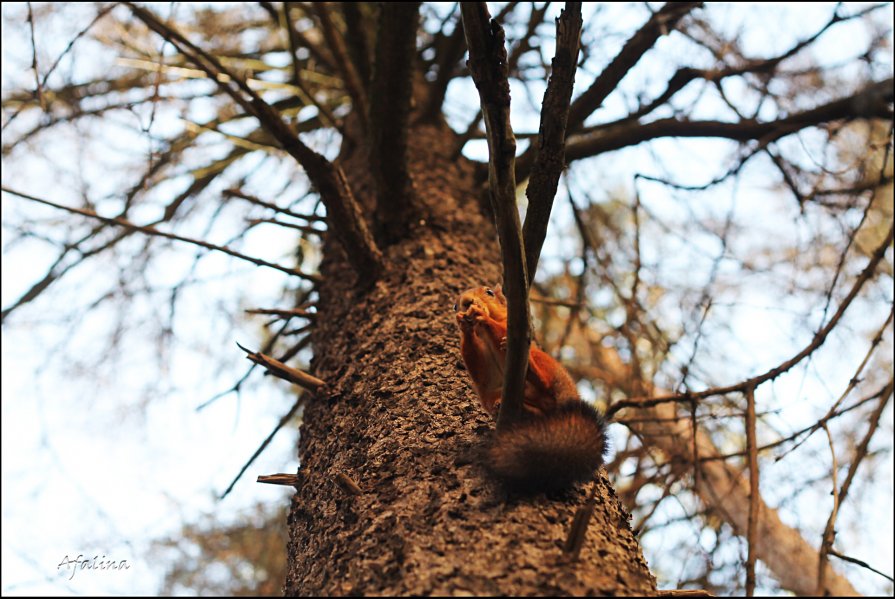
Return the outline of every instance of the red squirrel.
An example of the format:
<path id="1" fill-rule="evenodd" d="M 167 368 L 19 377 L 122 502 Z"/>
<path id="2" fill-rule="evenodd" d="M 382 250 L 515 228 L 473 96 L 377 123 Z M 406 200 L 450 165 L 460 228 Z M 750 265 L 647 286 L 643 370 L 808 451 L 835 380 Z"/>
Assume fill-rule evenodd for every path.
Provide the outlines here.
<path id="1" fill-rule="evenodd" d="M 486 465 L 496 475 L 511 487 L 529 490 L 558 489 L 589 478 L 603 462 L 606 443 L 603 417 L 595 408 L 581 400 L 574 383 L 567 371 L 551 356 L 532 344 L 529 353 L 529 364 L 525 381 L 523 403 L 525 418 L 505 431 L 498 431 L 486 451 Z M 488 413 L 496 418 L 501 400 L 506 355 L 507 313 L 506 300 L 499 285 L 496 289 L 478 287 L 462 293 L 454 307 L 461 336 L 461 355 L 481 404 Z"/>

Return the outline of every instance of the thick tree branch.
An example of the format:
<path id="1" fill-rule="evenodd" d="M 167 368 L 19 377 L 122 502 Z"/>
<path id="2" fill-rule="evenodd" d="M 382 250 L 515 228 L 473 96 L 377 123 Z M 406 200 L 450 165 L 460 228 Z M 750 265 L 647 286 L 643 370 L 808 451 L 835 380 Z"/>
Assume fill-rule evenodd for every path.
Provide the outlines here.
<path id="1" fill-rule="evenodd" d="M 371 88 L 370 143 L 370 161 L 377 194 L 376 216 L 378 229 L 386 243 L 391 243 L 404 236 L 416 212 L 412 191 L 412 181 L 409 173 L 407 151 L 408 119 L 411 107 L 413 70 L 415 54 L 415 45 L 420 2 L 389 2 L 381 5 L 374 77 Z"/>
<path id="2" fill-rule="evenodd" d="M 437 53 L 435 61 L 438 66 L 436 80 L 428 88 L 428 95 L 425 106 L 420 113 L 420 119 L 427 120 L 434 120 L 442 114 L 442 107 L 448 86 L 458 71 L 457 67 L 466 50 L 465 34 L 462 22 L 458 20 L 454 29 L 451 34 L 443 39 L 443 43 L 437 47 Z M 506 4 L 494 18 L 499 23 L 520 3 L 515 0 Z"/>
<path id="3" fill-rule="evenodd" d="M 600 107 L 606 98 L 660 37 L 672 31 L 679 21 L 693 10 L 701 6 L 702 2 L 668 2 L 647 21 L 626 43 L 620 52 L 596 79 L 591 86 L 572 103 L 569 114 L 568 129 L 571 134 L 584 122 L 587 117 Z"/>
<path id="4" fill-rule="evenodd" d="M 462 19 L 469 53 L 469 68 L 479 93 L 487 131 L 489 151 L 489 191 L 496 218 L 503 263 L 504 285 L 508 306 L 508 336 L 505 374 L 501 405 L 498 418 L 498 429 L 504 429 L 521 418 L 524 381 L 528 365 L 528 355 L 531 343 L 528 298 L 528 283 L 520 221 L 515 196 L 515 142 L 510 121 L 510 91 L 507 76 L 507 58 L 503 28 L 495 20 L 491 20 L 485 2 L 461 2 Z"/>
<path id="5" fill-rule="evenodd" d="M 464 30 L 462 22 L 458 20 L 452 33 L 444 39 L 443 44 L 438 50 L 437 57 L 437 72 L 435 81 L 428 88 L 428 95 L 425 106 L 421 112 L 421 119 L 432 120 L 441 115 L 445 95 L 449 84 L 454 75 L 458 63 L 462 58 L 466 49 Z"/>
<path id="6" fill-rule="evenodd" d="M 596 79 L 590 87 L 572 102 L 569 112 L 566 134 L 571 135 L 583 124 L 587 117 L 600 107 L 608 95 L 614 90 L 624 77 L 661 36 L 669 33 L 682 18 L 694 9 L 701 6 L 702 2 L 668 2 L 647 21 L 626 43 L 620 52 Z M 536 150 L 532 145 L 518 158 L 516 176 L 521 181 L 528 177 L 534 162 Z"/>
<path id="7" fill-rule="evenodd" d="M 366 127 L 368 111 L 368 105 L 365 86 L 349 57 L 345 41 L 333 22 L 330 13 L 330 6 L 323 2 L 312 2 L 312 7 L 319 20 L 324 38 L 343 76 L 347 91 L 353 102 L 354 112 L 359 118 L 362 126 Z"/>
<path id="8" fill-rule="evenodd" d="M 769 143 L 805 128 L 836 120 L 847 119 L 886 117 L 893 99 L 893 78 L 871 84 L 850 96 L 773 121 L 744 120 L 739 122 L 705 121 L 690 121 L 667 118 L 644 124 L 637 122 L 624 122 L 569 139 L 565 149 L 568 162 L 635 145 L 654 139 L 666 137 L 714 137 L 741 141 L 760 140 L 764 143 Z"/>
<path id="9" fill-rule="evenodd" d="M 302 62 L 299 58 L 299 50 L 300 40 L 308 41 L 305 38 L 301 37 L 291 20 L 289 8 L 291 3 L 287 2 L 283 2 L 283 16 L 284 24 L 287 34 L 293 69 L 292 74 L 292 82 L 301 93 L 305 100 L 313 104 L 319 111 L 322 118 L 331 126 L 342 131 L 341 126 L 338 121 L 326 105 L 318 101 L 313 91 L 306 86 L 302 80 L 301 71 L 301 66 Z"/>
<path id="10" fill-rule="evenodd" d="M 523 229 L 528 281 L 530 286 L 535 276 L 542 246 L 545 238 L 554 199 L 557 190 L 559 179 L 565 164 L 564 153 L 566 126 L 577 63 L 582 22 L 580 2 L 568 2 L 557 21 L 557 33 L 556 52 L 552 62 L 553 69 L 542 104 L 540 124 L 535 163 L 526 192 L 529 203 Z"/>
<path id="11" fill-rule="evenodd" d="M 288 28 L 288 36 L 292 39 L 296 40 L 297 44 L 308 50 L 310 54 L 318 63 L 326 68 L 330 72 L 336 72 L 335 60 L 323 47 L 311 42 L 304 34 L 297 29 L 290 15 L 294 2 L 283 2 L 282 13 L 270 2 L 263 1 L 258 4 L 268 12 L 274 22 Z M 285 23 L 284 24 L 280 15 L 286 15 Z"/>
<path id="12" fill-rule="evenodd" d="M 357 69 L 360 80 L 365 89 L 371 81 L 371 45 L 368 38 L 364 15 L 359 2 L 341 2 L 341 6 L 347 32 L 346 40 L 352 61 Z"/>
<path id="13" fill-rule="evenodd" d="M 330 226 L 342 244 L 355 271 L 363 284 L 368 284 L 377 278 L 382 269 L 382 255 L 370 234 L 360 209 L 341 170 L 324 157 L 305 145 L 283 120 L 279 113 L 215 58 L 193 44 L 177 31 L 159 20 L 150 11 L 128 2 L 126 4 L 138 18 L 154 31 L 170 42 L 192 62 L 205 71 L 218 82 L 219 86 L 250 114 L 254 115 L 265 129 L 278 141 L 285 151 L 295 158 L 304 168 L 327 208 Z"/>

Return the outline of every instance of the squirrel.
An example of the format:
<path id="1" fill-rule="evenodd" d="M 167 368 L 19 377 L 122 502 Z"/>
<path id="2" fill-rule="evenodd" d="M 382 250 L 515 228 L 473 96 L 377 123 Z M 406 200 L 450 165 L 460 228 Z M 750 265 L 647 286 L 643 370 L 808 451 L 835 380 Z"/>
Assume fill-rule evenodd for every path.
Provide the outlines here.
<path id="1" fill-rule="evenodd" d="M 483 454 L 487 468 L 511 488 L 531 491 L 557 489 L 588 479 L 603 462 L 606 447 L 604 418 L 601 413 L 580 398 L 572 378 L 563 366 L 548 354 L 532 344 L 529 353 L 529 363 L 524 386 L 523 419 L 506 430 L 497 431 Z M 499 285 L 496 289 L 478 287 L 462 293 L 453 308 L 460 331 L 462 358 L 482 406 L 491 416 L 497 417 L 501 400 L 506 356 L 507 316 L 506 299 Z"/>

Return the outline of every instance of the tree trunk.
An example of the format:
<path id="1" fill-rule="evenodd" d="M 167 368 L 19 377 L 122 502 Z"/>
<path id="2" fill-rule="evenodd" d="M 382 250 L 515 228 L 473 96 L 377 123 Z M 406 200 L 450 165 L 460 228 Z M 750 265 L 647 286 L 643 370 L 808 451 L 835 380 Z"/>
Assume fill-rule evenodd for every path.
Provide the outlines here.
<path id="1" fill-rule="evenodd" d="M 361 292 L 337 242 L 327 242 L 321 272 L 325 279 L 319 288 L 319 313 L 314 338 L 314 372 L 328 384 L 306 403 L 300 443 L 302 486 L 294 496 L 290 517 L 289 564 L 285 587 L 286 595 L 362 595 L 545 594 L 558 595 L 651 594 L 656 586 L 629 526 L 629 518 L 602 474 L 599 478 L 595 510 L 578 561 L 573 561 L 561 551 L 575 511 L 584 502 L 589 486 L 549 496 L 522 497 L 508 494 L 484 471 L 477 453 L 494 424 L 477 403 L 460 359 L 458 334 L 451 307 L 458 293 L 475 285 L 499 283 L 499 255 L 494 228 L 482 206 L 470 163 L 455 156 L 455 135 L 444 126 L 416 125 L 410 132 L 410 165 L 420 217 L 407 239 L 384 249 L 386 270 L 374 287 Z M 358 148 L 343 160 L 343 167 L 361 204 L 370 209 L 372 189 L 367 159 Z M 338 480 L 344 475 L 358 483 L 360 495 Z"/>

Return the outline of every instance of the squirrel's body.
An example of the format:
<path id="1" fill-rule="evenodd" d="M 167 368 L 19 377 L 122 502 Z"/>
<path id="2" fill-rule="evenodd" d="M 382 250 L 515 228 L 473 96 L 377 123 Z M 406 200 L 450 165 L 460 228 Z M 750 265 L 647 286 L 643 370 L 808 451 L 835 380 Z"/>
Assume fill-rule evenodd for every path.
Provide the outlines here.
<path id="1" fill-rule="evenodd" d="M 559 488 L 590 477 L 602 462 L 605 446 L 603 417 L 592 407 L 581 400 L 574 383 L 567 371 L 552 356 L 531 345 L 523 397 L 524 419 L 509 429 L 497 432 L 487 452 L 487 465 L 497 475 L 512 486 L 533 489 Z M 506 301 L 501 291 L 480 287 L 462 293 L 455 307 L 456 317 L 461 333 L 461 353 L 475 390 L 485 411 L 496 417 L 502 397 L 506 351 L 507 319 Z"/>

